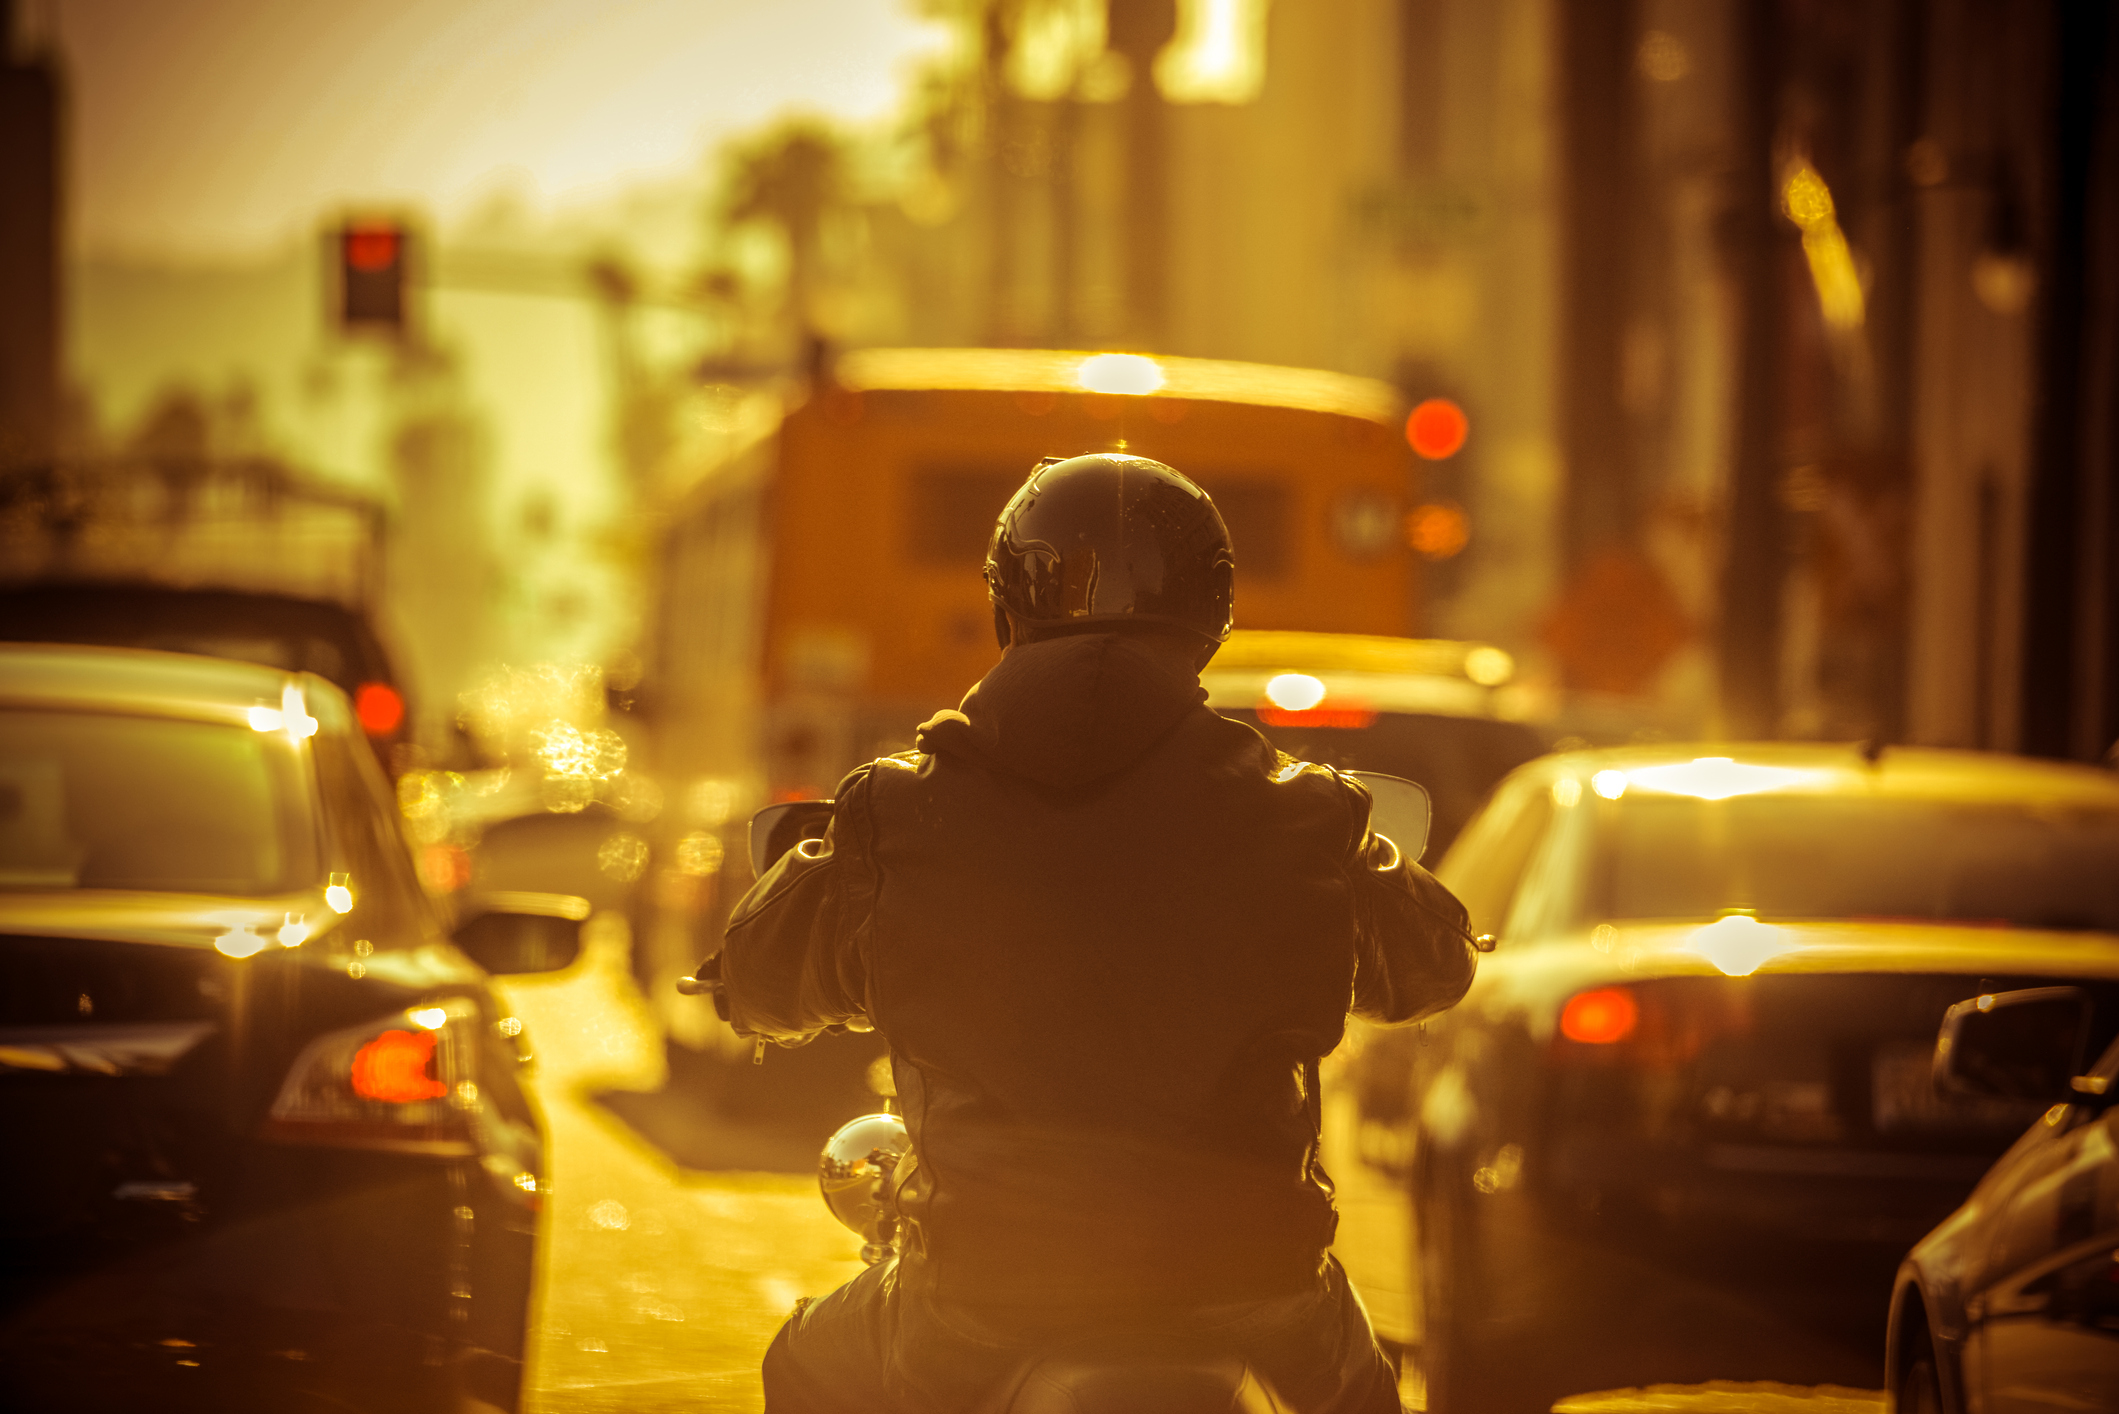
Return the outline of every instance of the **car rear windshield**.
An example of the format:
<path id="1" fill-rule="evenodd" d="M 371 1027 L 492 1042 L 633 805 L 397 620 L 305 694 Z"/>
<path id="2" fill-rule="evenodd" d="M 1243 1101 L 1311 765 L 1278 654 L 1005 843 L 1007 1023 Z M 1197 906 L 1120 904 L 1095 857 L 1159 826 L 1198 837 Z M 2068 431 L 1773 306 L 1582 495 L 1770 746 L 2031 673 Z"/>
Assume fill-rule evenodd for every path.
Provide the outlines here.
<path id="1" fill-rule="evenodd" d="M 314 818 L 298 755 L 283 732 L 151 717 L 29 710 L 0 711 L 0 887 L 31 890 L 104 889 L 258 895 L 315 885 L 320 879 Z"/>
<path id="2" fill-rule="evenodd" d="M 1347 770 L 1365 770 L 1400 776 L 1421 783 L 1431 795 L 1433 819 L 1425 857 L 1432 867 L 1502 776 L 1544 751 L 1535 733 L 1521 723 L 1444 715 L 1388 712 L 1355 714 L 1346 724 L 1269 723 L 1252 710 L 1228 709 L 1223 714 L 1257 727 L 1275 747 L 1297 759 Z"/>
<path id="3" fill-rule="evenodd" d="M 2119 811 L 2059 807 L 1763 795 L 1715 801 L 1686 798 L 1630 798 L 1609 812 L 1596 875 L 1604 917 L 1623 919 L 1710 918 L 1728 909 L 1750 909 L 1761 917 L 1949 921 L 2049 929 L 2119 931 Z"/>

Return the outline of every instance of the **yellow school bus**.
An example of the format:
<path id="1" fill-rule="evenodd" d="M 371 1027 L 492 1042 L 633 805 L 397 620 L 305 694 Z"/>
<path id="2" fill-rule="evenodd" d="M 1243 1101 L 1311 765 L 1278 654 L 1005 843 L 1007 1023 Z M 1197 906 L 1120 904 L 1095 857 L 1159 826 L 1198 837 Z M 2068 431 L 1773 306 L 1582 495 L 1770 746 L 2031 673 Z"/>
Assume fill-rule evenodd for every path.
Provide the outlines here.
<path id="1" fill-rule="evenodd" d="M 1376 381 L 1313 370 L 1200 360 L 1037 350 L 879 349 L 845 353 L 822 383 L 758 416 L 706 463 L 677 469 L 684 488 L 661 530 L 651 658 L 664 779 L 717 781 L 731 811 L 759 800 L 827 794 L 842 772 L 866 758 L 910 747 L 916 724 L 958 700 L 998 657 L 980 566 L 997 513 L 1040 458 L 1118 449 L 1168 462 L 1203 484 L 1229 524 L 1237 564 L 1236 621 L 1239 627 L 1407 635 L 1417 619 L 1415 568 L 1401 531 L 1414 475 L 1396 390 Z"/>

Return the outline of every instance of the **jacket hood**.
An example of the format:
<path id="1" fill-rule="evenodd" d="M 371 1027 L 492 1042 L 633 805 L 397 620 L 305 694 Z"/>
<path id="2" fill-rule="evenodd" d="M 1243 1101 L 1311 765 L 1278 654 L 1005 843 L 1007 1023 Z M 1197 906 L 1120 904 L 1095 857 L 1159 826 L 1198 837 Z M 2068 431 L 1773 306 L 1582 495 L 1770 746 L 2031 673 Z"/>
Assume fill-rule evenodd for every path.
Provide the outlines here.
<path id="1" fill-rule="evenodd" d="M 964 759 L 1060 789 L 1087 785 L 1128 768 L 1207 697 L 1195 671 L 1129 634 L 1073 634 L 1011 648 L 955 711 L 942 711 L 920 728 L 916 744 L 921 752 Z"/>

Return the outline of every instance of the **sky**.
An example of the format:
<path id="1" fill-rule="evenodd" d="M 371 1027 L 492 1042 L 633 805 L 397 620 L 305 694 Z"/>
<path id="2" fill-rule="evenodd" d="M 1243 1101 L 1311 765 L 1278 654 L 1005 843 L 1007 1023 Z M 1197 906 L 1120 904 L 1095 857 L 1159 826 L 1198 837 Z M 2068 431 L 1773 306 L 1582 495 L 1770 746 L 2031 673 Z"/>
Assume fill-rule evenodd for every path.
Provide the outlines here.
<path id="1" fill-rule="evenodd" d="M 787 112 L 817 113 L 857 122 L 884 117 L 902 101 L 905 73 L 943 38 L 906 0 L 51 0 L 18 0 L 26 36 L 53 42 L 66 61 L 71 95 L 70 245 L 83 254 L 200 261 L 242 260 L 303 235 L 346 206 L 403 207 L 451 222 L 498 197 L 550 211 L 608 202 L 630 187 L 697 172 L 720 141 Z"/>

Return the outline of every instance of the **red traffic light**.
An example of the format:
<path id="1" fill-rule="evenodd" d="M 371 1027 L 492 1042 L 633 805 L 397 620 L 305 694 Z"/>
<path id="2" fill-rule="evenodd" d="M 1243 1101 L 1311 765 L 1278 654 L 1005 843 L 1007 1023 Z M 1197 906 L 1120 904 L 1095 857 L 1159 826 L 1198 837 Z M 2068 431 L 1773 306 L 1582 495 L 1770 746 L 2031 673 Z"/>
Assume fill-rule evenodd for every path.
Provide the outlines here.
<path id="1" fill-rule="evenodd" d="M 381 329 L 388 332 L 400 332 L 405 324 L 407 263 L 410 242 L 406 229 L 399 223 L 372 220 L 348 222 L 336 235 L 340 324 L 347 329 Z"/>
<path id="2" fill-rule="evenodd" d="M 1417 405 L 1408 418 L 1406 429 L 1407 440 L 1417 455 L 1428 460 L 1443 460 L 1453 455 L 1462 448 L 1468 437 L 1468 418 L 1457 404 L 1447 398 L 1430 398 Z"/>
<path id="3" fill-rule="evenodd" d="M 384 271 L 398 261 L 403 235 L 393 227 L 349 227 L 344 236 L 345 263 L 351 269 L 367 273 Z"/>

